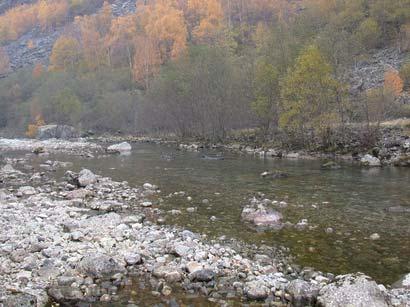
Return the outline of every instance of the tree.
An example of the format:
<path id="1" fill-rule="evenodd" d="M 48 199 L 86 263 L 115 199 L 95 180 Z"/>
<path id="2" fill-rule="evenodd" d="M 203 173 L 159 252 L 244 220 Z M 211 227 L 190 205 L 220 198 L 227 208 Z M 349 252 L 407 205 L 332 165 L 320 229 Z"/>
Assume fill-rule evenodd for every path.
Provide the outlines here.
<path id="1" fill-rule="evenodd" d="M 321 54 L 317 46 L 311 45 L 304 50 L 298 58 L 293 69 L 289 71 L 282 84 L 282 97 L 283 99 L 281 104 L 282 112 L 280 116 L 280 126 L 292 134 L 300 136 L 305 143 L 307 130 L 312 129 L 322 137 L 324 137 L 332 126 L 336 123 L 335 111 L 338 99 L 342 86 L 333 76 L 331 66 Z"/>
<path id="2" fill-rule="evenodd" d="M 404 63 L 400 70 L 400 72 L 399 74 L 401 78 L 403 81 L 403 86 L 407 88 L 409 88 L 410 86 L 410 62 L 406 63 Z"/>
<path id="3" fill-rule="evenodd" d="M 37 63 L 34 67 L 32 73 L 33 78 L 38 78 L 42 76 L 44 72 L 44 68 L 42 64 L 41 63 Z"/>
<path id="4" fill-rule="evenodd" d="M 68 14 L 69 10 L 69 6 L 67 0 L 40 0 L 38 4 L 38 21 L 43 30 L 46 30 L 57 26 L 62 24 L 66 21 Z"/>
<path id="5" fill-rule="evenodd" d="M 54 44 L 50 58 L 50 71 L 63 71 L 70 70 L 74 69 L 78 62 L 81 56 L 81 52 L 79 43 L 75 38 L 68 36 L 60 36 Z"/>
<path id="6" fill-rule="evenodd" d="M 377 21 L 372 18 L 367 18 L 361 23 L 356 32 L 356 37 L 357 39 L 361 44 L 364 50 L 372 49 L 378 47 L 380 42 L 381 36 L 381 30 L 377 22 Z"/>
<path id="7" fill-rule="evenodd" d="M 53 99 L 54 119 L 60 123 L 69 124 L 77 124 L 80 118 L 82 109 L 82 103 L 71 89 L 65 88 L 56 95 Z"/>
<path id="8" fill-rule="evenodd" d="M 150 39 L 144 35 L 139 35 L 135 40 L 135 49 L 133 65 L 133 75 L 136 81 L 143 85 L 145 88 L 149 88 L 150 79 L 159 72 L 161 63 L 160 53 L 155 42 Z"/>
<path id="9" fill-rule="evenodd" d="M 112 21 L 110 30 L 108 34 L 105 38 L 105 45 L 107 46 L 109 54 L 109 60 L 112 65 L 113 62 L 113 54 L 125 54 L 126 62 L 131 72 L 132 72 L 133 68 L 133 55 L 135 44 L 135 39 L 138 33 L 138 24 L 137 20 L 136 15 L 130 14 L 131 15 L 122 16 L 117 18 Z"/>
<path id="10" fill-rule="evenodd" d="M 396 97 L 398 96 L 402 93 L 404 84 L 402 78 L 400 77 L 399 72 L 393 69 L 390 69 L 385 72 L 384 79 L 384 90 L 390 93 L 394 96 Z"/>
<path id="11" fill-rule="evenodd" d="M 265 136 L 272 124 L 275 128 L 278 123 L 278 118 L 279 112 L 278 108 L 280 95 L 279 82 L 279 74 L 275 67 L 262 58 L 257 62 L 254 80 L 254 94 L 255 98 L 252 104 L 252 108 L 261 121 L 262 126 Z"/>
<path id="12" fill-rule="evenodd" d="M 5 49 L 1 47 L 0 48 L 0 75 L 4 75 L 7 74 L 10 70 L 10 64 L 8 55 Z"/>
<path id="13" fill-rule="evenodd" d="M 187 29 L 182 11 L 172 4 L 172 1 L 166 0 L 158 0 L 153 3 L 141 5 L 137 8 L 139 18 L 143 29 L 148 38 L 158 44 L 161 56 L 161 60 L 163 63 L 170 59 L 178 58 L 186 49 L 187 43 Z"/>
<path id="14" fill-rule="evenodd" d="M 224 27 L 224 14 L 222 6 L 219 0 L 188 0 L 187 11 L 188 18 L 192 32 L 192 35 L 195 41 L 204 43 L 205 42 L 210 43 L 216 41 L 218 37 L 222 31 Z"/>
<path id="15" fill-rule="evenodd" d="M 26 136 L 30 138 L 34 138 L 37 134 L 38 128 L 46 124 L 45 123 L 45 122 L 41 115 L 37 115 L 35 118 L 34 123 L 28 125 L 26 133 Z"/>

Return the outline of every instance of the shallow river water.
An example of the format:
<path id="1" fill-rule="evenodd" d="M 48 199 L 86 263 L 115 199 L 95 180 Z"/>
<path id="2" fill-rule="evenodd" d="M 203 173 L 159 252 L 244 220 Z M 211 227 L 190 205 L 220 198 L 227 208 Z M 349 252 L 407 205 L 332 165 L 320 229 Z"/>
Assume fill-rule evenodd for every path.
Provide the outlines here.
<path id="1" fill-rule="evenodd" d="M 282 244 L 289 247 L 298 264 L 313 267 L 318 270 L 339 274 L 360 271 L 368 274 L 380 282 L 389 284 L 397 280 L 401 274 L 410 272 L 410 213 L 389 213 L 384 209 L 394 206 L 410 207 L 410 173 L 408 169 L 391 167 L 367 169 L 351 164 L 344 164 L 341 170 L 321 170 L 322 161 L 263 159 L 226 153 L 224 160 L 203 160 L 200 153 L 174 151 L 172 147 L 147 144 L 134 144 L 132 154 L 128 156 L 106 156 L 88 160 L 67 155 L 40 157 L 38 161 L 48 159 L 74 162 L 74 170 L 87 168 L 98 174 L 111 177 L 115 180 L 139 185 L 148 182 L 159 185 L 165 200 L 160 206 L 163 211 L 178 209 L 183 213 L 177 216 L 167 215 L 166 223 L 181 225 L 191 230 L 207 234 L 211 237 L 227 236 L 258 244 Z M 305 218 L 314 229 L 297 230 L 293 228 L 259 233 L 243 224 L 240 219 L 241 210 L 249 198 L 258 192 L 263 192 L 267 198 L 287 201 L 288 207 L 280 209 L 286 221 L 295 223 Z M 259 175 L 266 170 L 279 170 L 289 174 L 288 178 L 272 180 L 263 178 Z M 174 153 L 175 157 L 172 161 L 161 160 L 161 153 Z M 164 196 L 177 191 L 185 191 L 187 195 L 168 198 Z M 381 239 L 373 241 L 368 238 L 372 233 L 378 233 Z M 198 207 L 197 212 L 189 213 L 185 210 L 189 207 Z M 334 233 L 325 233 L 328 227 L 334 228 Z M 209 221 L 212 216 L 216 216 L 216 221 Z M 204 204 L 203 199 L 208 199 L 210 203 Z M 192 201 L 187 201 L 187 196 L 192 196 Z"/>

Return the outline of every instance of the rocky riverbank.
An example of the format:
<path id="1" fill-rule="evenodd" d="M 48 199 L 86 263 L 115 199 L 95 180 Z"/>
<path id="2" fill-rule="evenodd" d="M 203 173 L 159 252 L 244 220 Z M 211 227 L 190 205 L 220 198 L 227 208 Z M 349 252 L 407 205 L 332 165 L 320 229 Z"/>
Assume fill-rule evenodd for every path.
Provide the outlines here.
<path id="1" fill-rule="evenodd" d="M 356 162 L 366 167 L 378 167 L 391 165 L 401 167 L 410 167 L 410 135 L 403 128 L 395 127 L 386 127 L 381 130 L 379 140 L 374 147 L 365 149 L 359 143 L 363 141 L 359 133 L 353 129 L 349 132 L 350 136 L 345 140 L 343 144 L 339 144 L 339 149 L 332 152 L 326 152 L 319 149 L 315 150 L 291 150 L 278 145 L 270 144 L 261 145 L 256 142 L 253 137 L 248 138 L 242 137 L 232 137 L 223 142 L 216 143 L 191 140 L 181 140 L 175 137 L 159 138 L 142 136 L 103 136 L 92 139 L 101 143 L 108 143 L 128 141 L 129 142 L 147 142 L 157 144 L 164 144 L 170 146 L 174 146 L 177 150 L 194 151 L 206 151 L 211 150 L 236 152 L 234 153 L 254 155 L 261 158 L 288 159 L 301 159 L 314 160 L 312 159 L 351 161 Z"/>
<path id="2" fill-rule="evenodd" d="M 320 303 L 324 306 L 360 305 L 365 306 L 410 306 L 410 291 L 407 277 L 395 285 L 398 289 L 387 289 L 361 274 L 338 276 L 328 273 L 317 272 L 310 268 L 302 268 L 293 263 L 285 248 L 247 245 L 230 239 L 209 240 L 204 236 L 180 228 L 162 225 L 161 198 L 158 188 L 148 182 L 141 187 L 130 187 L 127 182 L 116 182 L 108 178 L 95 175 L 92 171 L 84 170 L 78 173 L 67 171 L 64 179 L 60 181 L 53 180 L 47 168 L 43 173 L 34 173 L 30 169 L 30 155 L 23 159 L 5 159 L 5 164 L 0 165 L 0 306 L 42 306 L 50 300 L 66 304 L 76 305 L 95 302 L 117 302 L 121 295 L 121 289 L 132 282 L 131 276 L 139 275 L 149 279 L 154 295 L 172 297 L 174 289 L 181 288 L 188 294 L 206 297 L 217 305 L 227 305 L 233 302 L 259 301 L 274 305 L 285 305 L 301 306 Z M 262 204 L 255 200 L 244 212 L 253 213 L 251 208 L 258 209 L 252 220 L 257 224 L 261 222 L 260 213 L 274 214 L 260 208 Z M 66 168 L 70 165 L 60 162 L 48 164 Z M 262 217 L 263 227 L 267 220 Z M 276 217 L 269 222 L 278 222 Z"/>
<path id="3" fill-rule="evenodd" d="M 95 143 L 89 142 L 83 139 L 68 140 L 58 139 L 48 139 L 44 140 L 30 139 L 12 139 L 0 138 L 0 151 L 25 151 L 32 152 L 37 154 L 52 153 L 60 152 L 75 155 L 86 157 L 93 157 L 93 153 L 102 150 L 101 146 Z"/>

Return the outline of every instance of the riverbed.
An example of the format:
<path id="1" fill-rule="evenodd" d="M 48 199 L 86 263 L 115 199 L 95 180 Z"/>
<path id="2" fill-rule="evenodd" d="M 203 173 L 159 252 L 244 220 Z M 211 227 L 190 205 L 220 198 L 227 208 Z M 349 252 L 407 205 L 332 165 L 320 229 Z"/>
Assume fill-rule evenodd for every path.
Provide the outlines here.
<path id="1" fill-rule="evenodd" d="M 182 226 L 193 231 L 206 234 L 211 238 L 230 237 L 259 245 L 286 245 L 299 265 L 313 267 L 318 270 L 340 274 L 360 271 L 372 276 L 376 281 L 387 284 L 394 283 L 402 274 L 410 272 L 410 213 L 397 213 L 385 211 L 391 207 L 410 208 L 410 171 L 405 168 L 363 168 L 351 163 L 342 164 L 342 168 L 337 170 L 322 170 L 323 161 L 307 160 L 263 159 L 253 156 L 224 153 L 224 160 L 206 160 L 201 158 L 202 153 L 178 151 L 172 146 L 135 143 L 131 155 L 100 155 L 86 159 L 82 157 L 64 154 L 55 154 L 35 157 L 34 165 L 39 168 L 41 163 L 48 159 L 73 162 L 73 171 L 88 168 L 97 174 L 107 176 L 119 181 L 127 181 L 132 185 L 140 185 L 146 182 L 153 182 L 160 187 L 163 201 L 158 207 L 165 213 L 165 224 Z M 283 203 L 281 211 L 286 221 L 295 224 L 306 218 L 307 226 L 300 229 L 293 227 L 285 228 L 279 231 L 259 232 L 240 221 L 241 211 L 248 199 L 258 193 L 264 193 L 266 197 Z M 262 178 L 260 174 L 268 169 L 288 173 L 288 178 L 270 179 Z M 376 240 L 369 239 L 376 232 L 380 238 Z M 180 214 L 171 214 L 172 210 L 180 210 Z M 56 172 L 55 177 L 61 177 L 63 172 Z"/>

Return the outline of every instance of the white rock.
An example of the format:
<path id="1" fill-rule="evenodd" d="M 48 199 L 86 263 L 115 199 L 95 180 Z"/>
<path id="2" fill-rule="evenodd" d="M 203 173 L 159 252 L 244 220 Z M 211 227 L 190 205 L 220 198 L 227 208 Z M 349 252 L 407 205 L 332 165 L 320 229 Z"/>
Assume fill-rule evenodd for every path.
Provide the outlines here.
<path id="1" fill-rule="evenodd" d="M 110 153 L 119 153 L 130 152 L 132 149 L 131 145 L 129 143 L 125 142 L 118 144 L 116 144 L 112 145 L 107 148 L 107 152 Z"/>
<path id="2" fill-rule="evenodd" d="M 368 154 L 366 154 L 366 155 L 362 157 L 360 161 L 364 166 L 375 167 L 380 167 L 381 165 L 380 159 L 378 159 L 378 158 Z"/>

